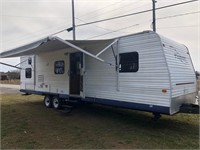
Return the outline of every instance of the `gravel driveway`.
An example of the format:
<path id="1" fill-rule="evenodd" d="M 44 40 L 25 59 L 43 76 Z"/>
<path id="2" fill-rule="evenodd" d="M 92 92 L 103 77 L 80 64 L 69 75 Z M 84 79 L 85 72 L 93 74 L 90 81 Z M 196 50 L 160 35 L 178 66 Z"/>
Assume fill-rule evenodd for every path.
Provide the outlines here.
<path id="1" fill-rule="evenodd" d="M 16 85 L 6 84 L 0 84 L 0 94 L 12 94 L 21 93 L 19 92 L 20 86 L 21 85 Z"/>

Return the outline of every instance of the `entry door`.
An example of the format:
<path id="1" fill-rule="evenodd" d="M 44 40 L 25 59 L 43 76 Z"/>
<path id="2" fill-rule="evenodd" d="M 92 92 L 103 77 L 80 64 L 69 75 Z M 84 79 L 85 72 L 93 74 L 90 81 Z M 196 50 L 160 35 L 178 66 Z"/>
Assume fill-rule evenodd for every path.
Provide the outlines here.
<path id="1" fill-rule="evenodd" d="M 83 77 L 81 71 L 82 73 L 83 63 L 83 54 L 80 52 L 76 52 L 78 53 L 71 53 L 70 56 L 70 94 L 75 95 L 80 95 L 83 90 Z"/>

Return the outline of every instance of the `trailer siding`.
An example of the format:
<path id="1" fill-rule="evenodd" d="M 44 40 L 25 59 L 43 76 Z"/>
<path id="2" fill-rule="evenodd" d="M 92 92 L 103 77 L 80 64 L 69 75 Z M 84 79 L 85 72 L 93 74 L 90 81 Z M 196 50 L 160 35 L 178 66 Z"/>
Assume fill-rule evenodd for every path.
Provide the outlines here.
<path id="1" fill-rule="evenodd" d="M 144 33 L 142 34 L 134 35 L 120 38 L 118 48 L 120 53 L 125 53 L 134 51 L 139 53 L 139 68 L 138 72 L 132 73 L 119 73 L 119 91 L 117 91 L 117 73 L 114 66 L 110 66 L 106 64 L 99 62 L 92 58 L 87 56 L 85 61 L 86 65 L 85 84 L 85 93 L 86 97 L 90 97 L 102 99 L 108 99 L 129 102 L 137 103 L 146 104 L 150 106 L 164 106 L 169 107 L 170 103 L 170 86 L 169 77 L 166 66 L 167 67 L 161 45 L 158 36 L 154 33 Z M 115 64 L 115 60 L 111 49 L 109 49 L 100 56 L 100 57 L 113 64 Z M 162 93 L 162 89 L 167 89 L 167 93 Z"/>
<path id="2" fill-rule="evenodd" d="M 35 57 L 32 55 L 30 56 L 27 57 L 27 56 L 20 57 L 20 63 L 21 61 L 20 67 L 23 68 L 20 72 L 20 81 L 21 79 L 20 89 L 36 90 L 35 89 Z M 31 78 L 26 78 L 26 68 L 31 68 L 32 72 L 31 70 Z M 30 57 L 32 61 L 32 64 L 28 64 L 28 58 Z"/>
<path id="3" fill-rule="evenodd" d="M 69 60 L 68 55 L 64 55 L 65 50 L 60 50 L 62 51 L 56 52 L 46 53 L 38 55 L 36 55 L 36 84 L 35 89 L 36 91 L 47 92 L 63 94 L 69 94 L 69 77 L 67 73 L 69 69 Z M 58 60 L 63 60 L 65 63 L 64 74 L 55 74 L 54 71 L 54 65 L 55 61 L 60 61 Z M 44 79 L 41 79 L 42 78 Z"/>
<path id="4" fill-rule="evenodd" d="M 195 95 L 192 93 L 196 92 L 196 81 L 194 69 L 193 67 L 191 58 L 190 58 L 188 49 L 183 45 L 175 42 L 166 38 L 161 36 L 161 39 L 163 44 L 163 48 L 170 73 L 171 79 L 172 91 L 171 110 L 171 114 L 172 114 L 178 111 L 181 104 L 186 103 L 194 103 L 195 101 Z M 190 95 L 192 96 L 187 96 Z"/>

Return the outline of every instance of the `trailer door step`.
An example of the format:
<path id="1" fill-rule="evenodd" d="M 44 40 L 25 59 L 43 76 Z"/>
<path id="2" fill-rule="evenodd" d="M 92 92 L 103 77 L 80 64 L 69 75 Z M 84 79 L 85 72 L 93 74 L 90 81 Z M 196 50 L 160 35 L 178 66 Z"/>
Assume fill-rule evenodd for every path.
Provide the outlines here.
<path id="1" fill-rule="evenodd" d="M 184 113 L 195 114 L 199 114 L 199 112 L 200 106 L 195 104 L 183 104 L 180 108 L 180 113 Z"/>

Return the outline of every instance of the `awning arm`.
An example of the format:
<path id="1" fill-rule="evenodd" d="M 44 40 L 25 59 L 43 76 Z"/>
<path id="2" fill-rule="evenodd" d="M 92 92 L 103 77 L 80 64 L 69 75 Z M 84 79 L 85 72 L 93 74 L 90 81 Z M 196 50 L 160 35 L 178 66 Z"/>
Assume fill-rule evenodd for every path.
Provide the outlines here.
<path id="1" fill-rule="evenodd" d="M 63 43 L 67 44 L 67 45 L 80 51 L 87 55 L 88 55 L 102 62 L 106 62 L 104 60 L 92 54 L 77 46 L 71 43 L 60 38 L 56 36 L 54 37 L 50 37 L 53 39 L 55 39 Z"/>
<path id="2" fill-rule="evenodd" d="M 114 41 L 102 50 L 96 55 L 97 57 L 103 53 L 104 52 L 110 47 L 118 41 L 118 39 L 115 39 Z"/>
<path id="3" fill-rule="evenodd" d="M 22 68 L 8 64 L 6 63 L 0 62 L 1 65 L 3 65 L 11 67 L 18 69 L 22 69 Z"/>

